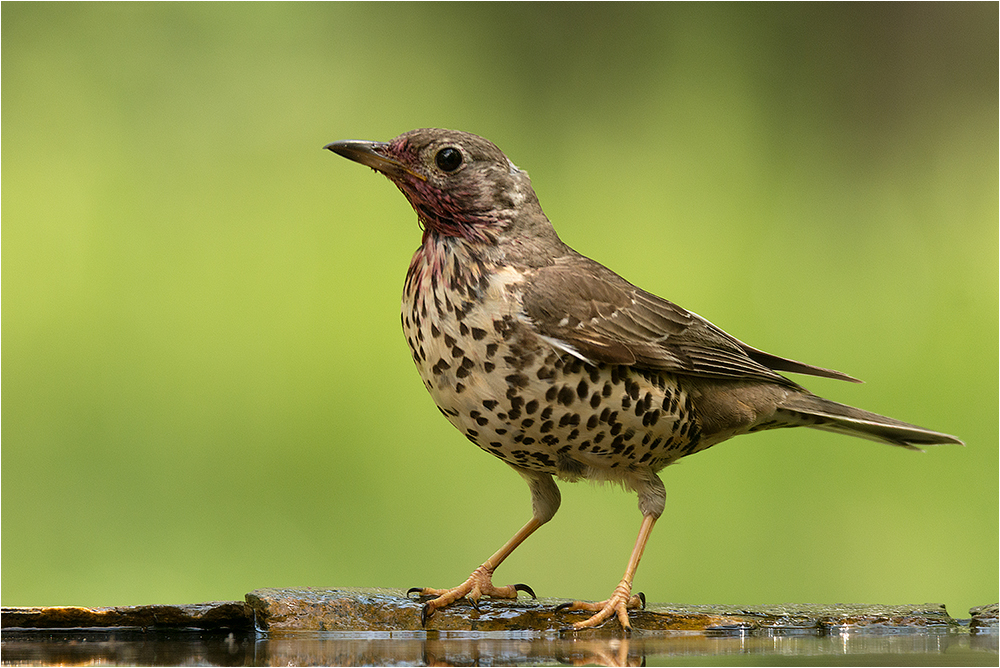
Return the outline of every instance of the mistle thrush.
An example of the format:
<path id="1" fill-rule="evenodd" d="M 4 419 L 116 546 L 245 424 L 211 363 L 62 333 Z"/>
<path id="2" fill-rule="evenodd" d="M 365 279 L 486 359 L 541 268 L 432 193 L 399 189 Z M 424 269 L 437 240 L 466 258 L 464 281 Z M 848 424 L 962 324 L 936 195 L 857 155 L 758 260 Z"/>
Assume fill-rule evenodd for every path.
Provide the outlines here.
<path id="1" fill-rule="evenodd" d="M 846 374 L 775 356 L 747 345 L 697 315 L 641 289 L 563 243 L 542 210 L 528 176 L 490 142 L 472 134 L 442 129 L 417 129 L 387 142 L 337 141 L 324 148 L 383 173 L 398 187 L 416 212 L 424 235 L 406 273 L 401 312 L 403 330 L 420 376 L 443 415 L 479 448 L 503 460 L 526 480 L 532 495 L 532 517 L 512 538 L 456 588 L 410 590 L 432 598 L 423 608 L 423 621 L 460 598 L 515 598 L 526 585 L 493 586 L 492 573 L 521 542 L 555 515 L 561 496 L 553 478 L 616 482 L 636 492 L 643 521 L 623 577 L 608 599 L 599 603 L 576 602 L 563 607 L 595 613 L 572 627 L 593 627 L 616 615 L 625 629 L 631 628 L 627 610 L 642 603 L 631 591 L 634 574 L 652 528 L 665 508 L 665 489 L 657 473 L 671 463 L 737 435 L 780 427 L 805 426 L 913 449 L 926 445 L 961 442 L 957 438 L 820 398 L 779 373 L 787 372 L 854 381 Z"/>

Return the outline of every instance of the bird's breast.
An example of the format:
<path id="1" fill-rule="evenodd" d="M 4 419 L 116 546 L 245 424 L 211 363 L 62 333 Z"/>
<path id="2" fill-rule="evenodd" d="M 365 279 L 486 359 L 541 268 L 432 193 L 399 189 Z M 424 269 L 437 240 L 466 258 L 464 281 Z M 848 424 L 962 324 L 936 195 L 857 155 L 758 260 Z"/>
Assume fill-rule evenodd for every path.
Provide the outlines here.
<path id="1" fill-rule="evenodd" d="M 512 268 L 493 265 L 481 259 L 468 257 L 444 244 L 429 249 L 426 244 L 414 254 L 404 287 L 401 316 L 405 336 L 422 379 L 440 409 L 454 422 L 457 415 L 482 409 L 482 398 L 503 391 L 506 382 L 501 376 L 513 351 L 511 340 L 519 327 L 520 314 L 519 287 L 524 277 Z"/>
<path id="2" fill-rule="evenodd" d="M 536 334 L 522 310 L 520 295 L 526 276 L 516 269 L 422 247 L 413 258 L 404 288 L 401 320 L 415 364 L 428 391 L 445 417 L 479 447 L 515 465 L 558 475 L 563 478 L 622 479 L 639 467 L 658 470 L 675 459 L 699 449 L 699 425 L 686 390 L 674 375 L 636 370 L 622 365 L 591 365 L 559 349 Z"/>

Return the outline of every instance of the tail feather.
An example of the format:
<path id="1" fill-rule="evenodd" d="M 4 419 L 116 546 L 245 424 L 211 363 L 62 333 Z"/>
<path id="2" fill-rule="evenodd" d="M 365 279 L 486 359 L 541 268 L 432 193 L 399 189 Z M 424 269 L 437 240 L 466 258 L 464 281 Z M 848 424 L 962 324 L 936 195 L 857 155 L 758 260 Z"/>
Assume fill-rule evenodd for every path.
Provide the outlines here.
<path id="1" fill-rule="evenodd" d="M 858 437 L 920 451 L 922 446 L 945 444 L 965 445 L 960 439 L 950 435 L 933 431 L 874 413 L 824 399 L 815 395 L 803 393 L 791 395 L 777 411 L 802 426 Z"/>

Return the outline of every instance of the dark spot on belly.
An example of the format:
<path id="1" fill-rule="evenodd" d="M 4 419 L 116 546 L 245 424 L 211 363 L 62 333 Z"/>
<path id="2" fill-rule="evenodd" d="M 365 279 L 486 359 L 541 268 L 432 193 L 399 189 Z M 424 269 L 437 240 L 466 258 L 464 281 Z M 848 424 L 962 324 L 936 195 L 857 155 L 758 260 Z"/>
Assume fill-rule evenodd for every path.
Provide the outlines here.
<path id="1" fill-rule="evenodd" d="M 530 456 L 537 460 L 542 466 L 547 467 L 551 467 L 555 465 L 555 463 L 550 456 L 544 453 L 540 452 L 533 452 Z"/>
<path id="2" fill-rule="evenodd" d="M 522 388 L 527 387 L 529 381 L 528 377 L 520 373 L 516 373 L 505 376 L 506 382 L 513 387 L 517 387 Z"/>
<path id="3" fill-rule="evenodd" d="M 456 371 L 456 378 L 464 378 L 470 374 L 474 363 L 470 358 L 464 357 L 462 362 L 460 366 Z"/>

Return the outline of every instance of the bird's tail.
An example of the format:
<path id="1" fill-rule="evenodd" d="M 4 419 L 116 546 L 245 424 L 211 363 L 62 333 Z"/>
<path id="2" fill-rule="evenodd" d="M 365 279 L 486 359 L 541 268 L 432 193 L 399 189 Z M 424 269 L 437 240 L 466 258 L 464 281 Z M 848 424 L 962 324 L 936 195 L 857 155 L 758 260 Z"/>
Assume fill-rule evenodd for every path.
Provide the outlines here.
<path id="1" fill-rule="evenodd" d="M 920 451 L 922 446 L 942 444 L 964 444 L 960 439 L 950 435 L 933 431 L 877 414 L 835 402 L 807 393 L 794 393 L 783 402 L 777 412 L 797 425 L 863 438 Z"/>

